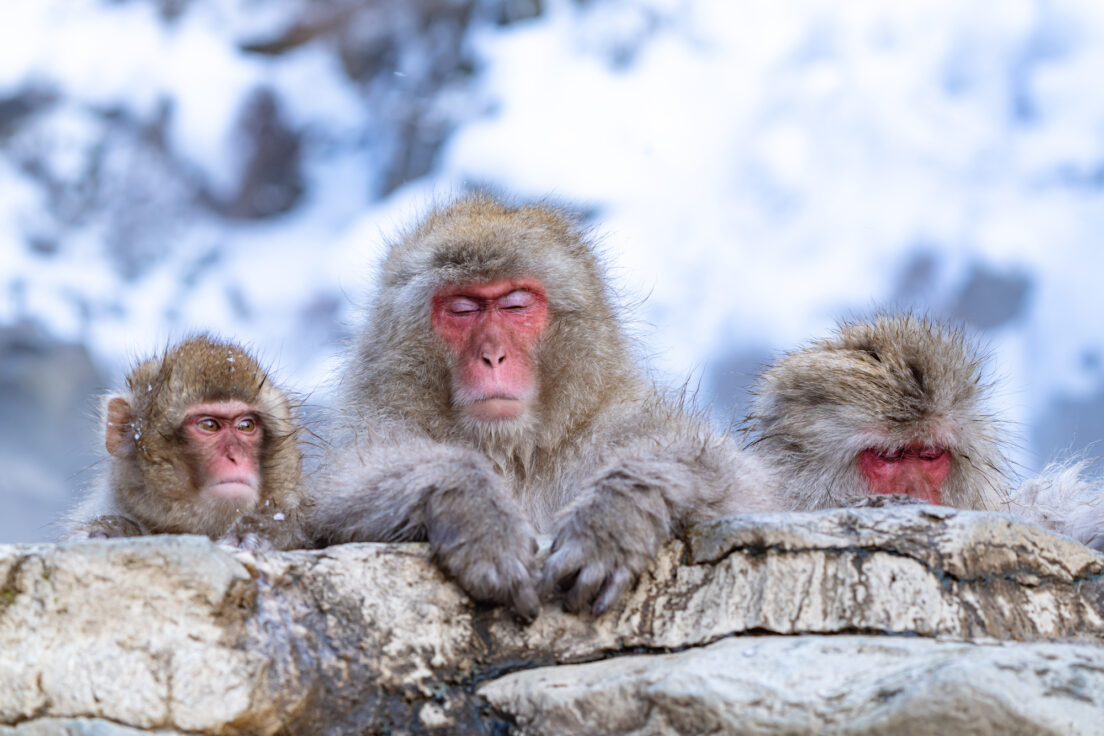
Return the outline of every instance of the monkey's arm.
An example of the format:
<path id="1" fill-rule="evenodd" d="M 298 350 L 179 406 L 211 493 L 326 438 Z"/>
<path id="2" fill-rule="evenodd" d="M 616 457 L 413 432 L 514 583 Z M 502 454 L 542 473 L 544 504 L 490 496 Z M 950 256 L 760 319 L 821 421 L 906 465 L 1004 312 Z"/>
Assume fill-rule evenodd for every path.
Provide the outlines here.
<path id="1" fill-rule="evenodd" d="M 301 511 L 284 509 L 270 506 L 240 516 L 217 542 L 249 551 L 287 550 L 311 548 L 311 542 L 304 527 Z"/>
<path id="2" fill-rule="evenodd" d="M 1082 461 L 1063 465 L 1051 465 L 1038 476 L 1025 481 L 1008 502 L 1008 511 L 1019 518 L 1066 535 L 1096 550 L 1104 551 L 1104 483 L 1098 479 L 1092 480 L 1085 476 L 1089 462 Z"/>
<path id="3" fill-rule="evenodd" d="M 740 512 L 781 509 L 774 478 L 754 455 L 743 452 L 727 438 L 722 439 L 691 429 L 663 436 L 645 436 L 618 448 L 558 518 L 551 554 L 546 562 L 542 586 L 544 592 L 561 592 L 567 610 L 577 611 L 588 605 L 599 616 L 631 585 L 652 560 L 659 546 L 684 528 L 704 520 Z"/>
<path id="4" fill-rule="evenodd" d="M 413 438 L 400 441 L 381 442 L 365 449 L 351 445 L 334 453 L 316 484 L 320 490 L 313 502 L 310 525 L 314 539 L 322 545 L 350 542 L 428 541 L 436 563 L 474 599 L 507 606 L 527 621 L 535 618 L 539 610 L 535 531 L 485 457 L 469 449 Z"/>
<path id="5" fill-rule="evenodd" d="M 64 529 L 60 536 L 60 541 L 69 541 L 87 539 L 129 537 L 148 535 L 150 531 L 115 503 L 114 497 L 105 481 L 101 479 L 90 490 L 83 500 L 67 514 L 63 521 Z"/>
<path id="6" fill-rule="evenodd" d="M 62 538 L 67 541 L 81 539 L 112 538 L 142 536 L 147 534 L 136 521 L 121 515 L 106 515 L 97 517 L 75 525 Z"/>

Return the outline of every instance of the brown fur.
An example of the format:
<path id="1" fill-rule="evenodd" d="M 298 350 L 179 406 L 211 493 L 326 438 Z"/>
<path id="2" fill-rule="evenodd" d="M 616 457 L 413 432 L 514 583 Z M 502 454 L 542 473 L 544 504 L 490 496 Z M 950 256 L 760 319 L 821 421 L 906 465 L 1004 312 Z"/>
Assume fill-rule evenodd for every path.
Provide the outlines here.
<path id="1" fill-rule="evenodd" d="M 242 348 L 201 335 L 185 341 L 154 358 L 141 362 L 127 377 L 125 390 L 105 397 L 103 419 L 107 429 L 109 402 L 122 398 L 129 408 L 127 443 L 108 458 L 108 468 L 87 499 L 70 517 L 67 538 L 130 536 L 153 534 L 201 534 L 249 546 L 264 544 L 286 549 L 302 546 L 305 541 L 299 523 L 302 501 L 300 452 L 297 446 L 295 408 L 287 394 L 270 382 L 266 373 Z M 190 408 L 202 402 L 240 400 L 255 408 L 263 428 L 260 469 L 261 481 L 256 509 L 237 509 L 205 503 L 195 483 L 195 468 L 180 426 Z"/>
<path id="2" fill-rule="evenodd" d="M 320 474 L 315 523 L 322 542 L 428 540 L 440 565 L 476 599 L 507 604 L 526 619 L 537 614 L 540 567 L 536 557 L 535 532 L 556 535 L 543 572 L 543 589 L 558 588 L 571 611 L 589 606 L 599 614 L 632 583 L 664 540 L 687 524 L 710 517 L 772 505 L 772 481 L 759 464 L 680 405 L 662 398 L 640 369 L 619 320 L 599 261 L 582 231 L 565 212 L 546 206 L 511 206 L 487 195 L 476 195 L 437 210 L 391 246 L 383 265 L 379 289 L 343 377 L 345 413 L 334 418 L 335 448 Z M 443 285 L 513 278 L 537 277 L 547 290 L 549 321 L 533 351 L 539 386 L 537 397 L 522 418 L 494 425 L 470 421 L 452 403 L 454 358 L 430 326 L 431 296 Z"/>
<path id="3" fill-rule="evenodd" d="M 907 314 L 878 316 L 867 322 L 843 323 L 833 336 L 786 355 L 765 370 L 759 381 L 748 426 L 755 449 L 777 466 L 785 480 L 790 509 L 807 510 L 851 504 L 867 495 L 866 486 L 856 468 L 855 458 L 865 448 L 892 450 L 914 443 L 942 445 L 952 453 L 952 466 L 943 486 L 943 502 L 963 509 L 1003 510 L 1008 468 L 998 440 L 998 425 L 986 407 L 988 388 L 982 379 L 980 353 L 958 330 Z"/>

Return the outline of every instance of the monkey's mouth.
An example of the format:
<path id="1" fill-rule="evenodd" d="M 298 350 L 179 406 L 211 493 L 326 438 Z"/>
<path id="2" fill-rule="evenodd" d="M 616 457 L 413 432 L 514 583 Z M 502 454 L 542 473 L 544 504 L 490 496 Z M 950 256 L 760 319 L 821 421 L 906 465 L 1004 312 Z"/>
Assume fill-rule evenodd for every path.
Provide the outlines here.
<path id="1" fill-rule="evenodd" d="M 256 482 L 251 478 L 226 478 L 210 484 L 206 487 L 207 493 L 216 499 L 238 503 L 246 501 L 252 502 L 256 495 Z"/>
<path id="2" fill-rule="evenodd" d="M 526 402 L 521 398 L 505 395 L 495 395 L 469 401 L 465 406 L 465 410 L 472 418 L 483 421 L 506 421 L 519 418 L 524 411 Z"/>

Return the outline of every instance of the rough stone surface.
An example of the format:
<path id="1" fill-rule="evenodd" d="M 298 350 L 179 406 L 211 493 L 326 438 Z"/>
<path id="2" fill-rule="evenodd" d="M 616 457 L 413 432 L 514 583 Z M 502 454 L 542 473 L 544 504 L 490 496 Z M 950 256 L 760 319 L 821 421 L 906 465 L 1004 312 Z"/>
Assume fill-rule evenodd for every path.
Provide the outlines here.
<path id="1" fill-rule="evenodd" d="M 42 718 L 12 727 L 0 726 L 0 736 L 144 736 L 150 734 L 157 736 L 185 736 L 182 732 L 176 731 L 139 729 L 98 719 L 66 719 Z"/>
<path id="2" fill-rule="evenodd" d="M 555 684 L 575 671 L 623 703 L 624 731 L 644 733 L 680 732 L 678 723 L 715 722 L 727 730 L 757 691 L 756 729 L 797 732 L 831 726 L 847 733 L 898 732 L 940 710 L 940 692 L 955 691 L 945 710 L 950 719 L 967 700 L 992 732 L 1030 731 L 1058 711 L 1076 725 L 1085 711 L 1101 715 L 1101 652 L 1104 645 L 1104 558 L 1069 540 L 1000 516 L 922 506 L 738 517 L 703 526 L 667 548 L 627 599 L 600 619 L 567 615 L 549 603 L 534 624 L 522 628 L 503 611 L 474 605 L 430 563 L 425 545 L 345 545 L 318 551 L 258 554 L 228 551 L 198 537 L 165 537 L 0 547 L 0 724 L 15 733 L 124 734 L 128 728 L 209 734 L 486 732 L 587 733 L 604 728 L 582 718 L 599 696 Z M 679 696 L 669 674 L 678 669 L 702 672 Z M 913 671 L 919 684 L 890 698 L 874 682 L 911 683 Z M 1008 682 L 1026 672 L 1003 700 L 981 681 Z M 833 679 L 833 671 L 865 673 L 850 696 L 850 674 Z M 656 721 L 639 720 L 642 710 L 654 710 Z M 550 665 L 593 662 L 571 670 Z M 805 671 L 803 659 L 821 662 Z"/>
<path id="3" fill-rule="evenodd" d="M 713 733 L 767 734 L 789 733 L 892 734 L 1104 734 L 1104 649 L 1070 644 L 975 644 L 886 636 L 737 637 L 676 654 L 623 657 L 589 664 L 542 668 L 508 675 L 478 689 L 497 708 L 515 714 L 520 732 L 530 734 L 690 734 Z"/>

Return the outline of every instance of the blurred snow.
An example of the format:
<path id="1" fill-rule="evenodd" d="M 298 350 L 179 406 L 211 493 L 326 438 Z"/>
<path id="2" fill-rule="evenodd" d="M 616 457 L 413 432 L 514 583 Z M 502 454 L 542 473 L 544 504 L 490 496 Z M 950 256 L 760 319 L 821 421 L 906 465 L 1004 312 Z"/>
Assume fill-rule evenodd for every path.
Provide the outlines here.
<path id="1" fill-rule="evenodd" d="M 550 18 L 509 34 L 487 34 L 480 47 L 489 62 L 482 80 L 498 103 L 495 114 L 465 127 L 450 143 L 442 170 L 457 180 L 493 181 L 509 189 L 587 203 L 596 210 L 610 252 L 631 293 L 649 296 L 643 312 L 654 326 L 659 366 L 675 377 L 698 371 L 715 384 L 728 359 L 742 366 L 741 354 L 769 356 L 827 332 L 838 319 L 887 305 L 906 306 L 963 321 L 986 333 L 1005 416 L 1026 428 L 1055 396 L 1084 396 L 1101 386 L 1101 297 L 1102 255 L 1096 239 L 1104 226 L 1104 98 L 1091 92 L 1104 65 L 1104 7 L 1090 2 L 737 3 L 700 0 L 686 3 L 616 2 L 555 6 Z M 1009 282 L 1021 298 L 995 321 L 979 314 L 1000 290 L 973 304 L 961 297 L 963 286 L 979 270 Z M 901 285 L 917 262 L 929 272 L 911 295 Z M 1045 458 L 1024 451 L 1018 459 L 1036 467 Z M 1081 441 L 1071 434 L 1041 450 Z M 730 396 L 717 395 L 721 405 L 739 403 Z"/>
<path id="2" fill-rule="evenodd" d="M 901 2 L 793 0 L 770 4 L 707 0 L 548 0 L 540 17 L 500 26 L 475 13 L 462 43 L 475 60 L 466 86 L 433 70 L 425 53 L 448 44 L 400 17 L 402 3 L 313 5 L 299 0 L 41 0 L 4 7 L 0 39 L 0 326 L 32 323 L 57 341 L 87 345 L 101 372 L 114 384 L 132 361 L 195 329 L 211 330 L 252 345 L 286 383 L 324 404 L 326 384 L 386 238 L 441 200 L 473 184 L 564 202 L 590 213 L 618 285 L 631 303 L 660 380 L 677 385 L 689 378 L 722 423 L 743 410 L 746 384 L 765 359 L 829 331 L 837 320 L 883 306 L 908 307 L 967 324 L 989 348 L 1001 413 L 1019 428 L 1019 461 L 1029 469 L 1104 436 L 1104 256 L 1096 241 L 1104 228 L 1104 97 L 1096 92 L 1104 62 L 1104 5 L 1092 1 Z M 243 105 L 259 89 L 272 93 L 278 122 L 300 137 L 303 194 L 288 211 L 252 219 L 221 215 L 247 173 L 250 142 L 242 138 Z M 251 51 L 257 43 L 326 10 L 356 8 L 380 15 L 344 24 L 341 48 L 320 36 L 276 53 Z M 428 172 L 390 191 L 388 165 L 418 156 L 395 147 L 435 148 L 426 131 L 445 136 Z M 350 49 L 367 48 L 385 11 L 399 18 L 377 69 L 354 78 Z"/>

